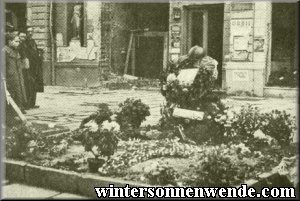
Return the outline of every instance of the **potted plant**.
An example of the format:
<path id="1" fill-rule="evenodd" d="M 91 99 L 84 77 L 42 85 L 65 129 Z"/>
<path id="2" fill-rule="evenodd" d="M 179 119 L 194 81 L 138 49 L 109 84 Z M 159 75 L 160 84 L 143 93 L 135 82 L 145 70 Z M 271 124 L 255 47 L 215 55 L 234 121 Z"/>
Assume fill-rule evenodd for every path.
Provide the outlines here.
<path id="1" fill-rule="evenodd" d="M 90 151 L 94 156 L 93 158 L 88 158 L 87 160 L 90 172 L 97 172 L 99 167 L 101 167 L 105 162 L 105 161 L 109 159 L 111 155 L 113 155 L 117 147 L 118 140 L 115 134 L 114 126 L 109 128 L 107 126 L 103 127 L 104 126 L 98 126 L 98 124 L 94 121 L 92 121 L 87 124 L 87 128 L 83 129 L 84 135 L 84 136 L 82 140 L 82 144 L 84 145 L 86 151 Z"/>

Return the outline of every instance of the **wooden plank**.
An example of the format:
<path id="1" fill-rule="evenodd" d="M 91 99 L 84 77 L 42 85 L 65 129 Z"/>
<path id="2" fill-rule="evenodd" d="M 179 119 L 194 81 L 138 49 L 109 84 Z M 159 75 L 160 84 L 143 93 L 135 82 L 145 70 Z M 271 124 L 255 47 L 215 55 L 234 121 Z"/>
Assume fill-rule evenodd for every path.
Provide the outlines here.
<path id="1" fill-rule="evenodd" d="M 137 38 L 133 37 L 132 49 L 131 58 L 132 75 L 136 76 L 135 75 L 135 69 L 136 65 L 135 67 L 136 62 L 135 60 L 136 56 L 135 51 L 136 47 L 135 43 L 136 45 L 136 39 Z"/>
<path id="2" fill-rule="evenodd" d="M 134 34 L 135 33 L 131 32 L 130 39 L 127 52 L 125 64 L 124 74 L 127 74 L 129 61 L 130 55 L 132 44 Z"/>
<path id="3" fill-rule="evenodd" d="M 167 31 L 164 35 L 164 44 L 163 49 L 164 47 L 163 52 L 163 69 L 167 69 L 167 65 L 168 51 L 168 33 Z"/>
<path id="4" fill-rule="evenodd" d="M 195 120 L 202 120 L 204 116 L 204 112 L 200 111 L 186 110 L 188 109 L 175 108 L 173 114 L 174 117 L 178 117 L 183 118 Z"/>

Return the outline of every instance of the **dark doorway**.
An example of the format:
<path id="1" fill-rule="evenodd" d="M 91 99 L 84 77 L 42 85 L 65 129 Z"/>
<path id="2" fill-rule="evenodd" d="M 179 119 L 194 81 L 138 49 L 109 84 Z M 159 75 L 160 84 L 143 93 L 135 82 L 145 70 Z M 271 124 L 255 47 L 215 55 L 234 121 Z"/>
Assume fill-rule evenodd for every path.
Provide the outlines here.
<path id="1" fill-rule="evenodd" d="M 167 55 L 166 51 L 168 48 L 166 36 L 168 35 L 169 25 L 169 3 L 115 3 L 112 12 L 112 17 L 114 21 L 118 26 L 115 26 L 111 33 L 112 40 L 111 45 L 112 49 L 111 54 L 111 64 L 113 69 L 120 74 L 124 74 L 124 73 L 147 78 L 159 78 L 159 73 L 166 65 Z M 134 33 L 135 37 L 134 44 L 136 45 L 131 44 L 131 33 Z"/>
<path id="2" fill-rule="evenodd" d="M 158 78 L 158 76 L 162 70 L 163 64 L 164 37 L 138 37 L 136 41 L 136 76 L 140 77 L 153 78 Z"/>
<path id="3" fill-rule="evenodd" d="M 14 27 L 14 29 L 18 30 L 22 29 L 26 27 L 27 20 L 26 11 L 26 3 L 6 3 L 5 5 L 6 23 L 8 23 Z"/>
<path id="4" fill-rule="evenodd" d="M 297 58 L 296 53 L 296 48 L 297 44 L 296 37 L 297 37 L 296 32 L 297 28 L 296 23 L 297 19 L 296 14 L 297 7 L 297 3 L 272 3 L 272 35 L 271 58 L 271 70 L 267 85 L 270 86 L 279 86 L 296 87 L 297 83 L 294 72 L 297 70 L 296 61 Z"/>
<path id="5" fill-rule="evenodd" d="M 212 5 L 205 5 L 191 8 L 187 11 L 190 13 L 188 14 L 187 45 L 187 52 L 192 46 L 197 45 L 203 47 L 207 50 L 207 54 L 218 61 L 218 74 L 217 85 L 221 87 L 222 81 L 222 69 L 223 47 L 223 36 L 224 14 L 224 4 L 214 4 Z"/>

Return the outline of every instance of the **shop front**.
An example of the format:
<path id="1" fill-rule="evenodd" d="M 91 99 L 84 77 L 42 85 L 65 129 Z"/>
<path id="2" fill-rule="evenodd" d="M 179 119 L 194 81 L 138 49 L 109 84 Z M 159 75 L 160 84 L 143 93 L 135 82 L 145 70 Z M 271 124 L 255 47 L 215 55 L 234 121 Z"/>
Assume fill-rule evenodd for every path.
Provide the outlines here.
<path id="1" fill-rule="evenodd" d="M 234 3 L 227 2 L 223 3 L 196 3 L 178 2 L 170 4 L 169 57 L 172 60 L 177 60 L 179 56 L 186 54 L 192 46 L 197 45 L 204 47 L 207 51 L 208 55 L 214 58 L 219 62 L 218 67 L 219 75 L 218 84 L 229 94 L 238 95 L 242 93 L 247 95 L 256 96 L 262 96 L 266 95 L 267 86 L 272 85 L 274 73 L 279 81 L 275 84 L 281 87 L 285 85 L 284 84 L 282 76 L 278 76 L 278 72 L 287 71 L 286 76 L 297 73 L 295 60 L 296 50 L 295 39 L 296 41 L 296 23 L 295 25 L 296 15 L 295 11 L 297 3 L 289 3 L 279 4 L 268 2 Z M 290 87 L 296 87 L 294 80 L 294 85 L 290 84 Z M 296 91 L 292 89 L 288 91 Z"/>

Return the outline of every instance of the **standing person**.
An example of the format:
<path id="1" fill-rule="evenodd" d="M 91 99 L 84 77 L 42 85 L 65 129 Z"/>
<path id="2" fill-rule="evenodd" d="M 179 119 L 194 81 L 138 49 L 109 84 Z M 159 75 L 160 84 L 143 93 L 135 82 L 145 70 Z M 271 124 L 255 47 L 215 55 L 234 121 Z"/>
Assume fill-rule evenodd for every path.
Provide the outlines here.
<path id="1" fill-rule="evenodd" d="M 18 32 L 13 32 L 6 34 L 6 44 L 4 48 L 5 55 L 6 75 L 6 83 L 7 89 L 13 99 L 23 113 L 25 113 L 24 109 L 25 109 L 27 103 L 27 99 L 26 94 L 22 70 L 27 67 L 26 66 L 25 61 L 22 59 L 18 51 L 19 43 L 20 45 L 20 40 L 18 34 Z"/>
<path id="2" fill-rule="evenodd" d="M 29 77 L 33 81 L 29 83 L 30 90 L 30 94 L 28 102 L 29 109 L 30 108 L 40 107 L 36 105 L 36 96 L 37 92 L 43 92 L 44 90 L 43 80 L 42 59 L 41 53 L 37 46 L 37 45 L 34 39 L 32 38 L 33 34 L 33 28 L 31 27 L 27 27 L 26 35 L 26 39 L 24 42 L 24 48 L 26 48 L 26 56 L 29 60 Z"/>
<path id="3" fill-rule="evenodd" d="M 27 102 L 26 109 L 27 109 L 31 108 L 29 100 L 32 100 L 32 98 L 34 95 L 34 90 L 33 86 L 32 88 L 34 81 L 31 75 L 30 77 L 29 65 L 29 61 L 27 57 L 27 48 L 28 50 L 26 43 L 26 31 L 20 31 L 19 36 L 20 40 L 19 51 L 21 58 L 25 60 L 25 65 L 26 63 L 27 68 L 23 69 L 23 75 L 25 87 Z"/>

